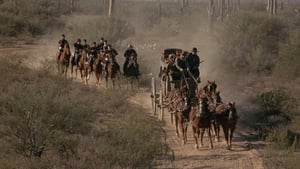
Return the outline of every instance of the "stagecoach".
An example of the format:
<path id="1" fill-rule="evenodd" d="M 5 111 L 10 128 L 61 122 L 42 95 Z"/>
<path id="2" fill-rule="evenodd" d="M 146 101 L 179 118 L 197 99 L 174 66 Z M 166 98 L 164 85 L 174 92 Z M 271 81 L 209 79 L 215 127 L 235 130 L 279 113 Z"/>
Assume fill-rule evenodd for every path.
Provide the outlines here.
<path id="1" fill-rule="evenodd" d="M 157 92 L 156 79 L 152 78 L 151 88 L 151 92 L 152 110 L 155 115 L 157 108 L 161 109 L 160 110 L 159 116 L 162 121 L 164 110 L 165 106 L 166 108 L 167 101 L 166 99 L 170 91 L 176 89 L 181 89 L 186 86 L 189 90 L 189 97 L 194 98 L 195 96 L 195 91 L 198 87 L 198 83 L 194 79 L 190 77 L 188 72 L 173 71 L 171 70 L 170 72 L 170 59 L 174 59 L 181 54 L 186 55 L 188 54 L 188 52 L 182 49 L 178 48 L 168 48 L 163 51 L 163 52 L 160 59 L 161 59 L 161 63 L 160 67 L 159 78 L 160 85 L 159 86 L 159 92 Z"/>

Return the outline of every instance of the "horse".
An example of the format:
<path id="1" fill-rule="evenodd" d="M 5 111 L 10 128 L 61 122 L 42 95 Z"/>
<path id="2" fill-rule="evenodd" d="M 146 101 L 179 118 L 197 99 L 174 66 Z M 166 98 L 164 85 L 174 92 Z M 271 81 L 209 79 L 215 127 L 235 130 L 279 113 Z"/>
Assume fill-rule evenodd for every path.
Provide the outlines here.
<path id="1" fill-rule="evenodd" d="M 234 102 L 230 102 L 226 104 L 221 104 L 216 107 L 215 113 L 216 121 L 222 126 L 226 141 L 227 145 L 227 149 L 229 149 L 230 150 L 232 146 L 232 141 L 234 130 L 235 132 L 237 122 L 239 117 L 238 116 L 236 111 L 235 104 Z"/>
<path id="2" fill-rule="evenodd" d="M 57 59 L 58 71 L 59 75 L 60 73 L 64 75 L 66 79 L 67 75 L 67 71 L 69 64 L 71 53 L 70 49 L 69 44 L 65 44 L 62 52 L 58 58 Z"/>
<path id="3" fill-rule="evenodd" d="M 87 62 L 88 55 L 88 51 L 85 49 L 83 49 L 81 53 L 81 56 L 79 61 L 78 68 L 80 72 L 82 80 L 85 84 L 88 84 L 89 74 L 89 64 Z"/>
<path id="4" fill-rule="evenodd" d="M 216 82 L 214 81 L 209 81 L 208 79 L 207 83 L 203 88 L 204 92 L 209 96 L 210 96 L 214 93 L 216 92 L 217 86 Z"/>
<path id="5" fill-rule="evenodd" d="M 105 65 L 103 63 L 105 60 L 105 54 L 106 53 L 102 52 L 98 54 L 97 57 L 94 62 L 92 68 L 93 66 L 93 71 L 95 75 L 96 79 L 96 86 L 99 86 L 100 84 L 100 78 L 101 80 L 105 73 Z"/>
<path id="6" fill-rule="evenodd" d="M 187 95 L 188 94 L 187 90 L 184 89 L 179 92 L 181 92 L 181 96 L 176 99 L 174 103 L 175 107 L 174 105 L 175 113 L 174 111 L 175 119 L 176 134 L 179 138 L 179 133 L 178 128 L 180 128 L 182 135 L 182 143 L 185 144 L 187 140 L 187 131 L 189 118 L 188 116 L 190 109 L 190 108 L 187 103 L 188 100 Z"/>
<path id="7" fill-rule="evenodd" d="M 129 81 L 131 85 L 131 89 L 133 90 L 133 85 L 135 80 L 136 81 L 138 89 L 139 89 L 139 66 L 134 56 L 130 56 L 128 61 L 127 65 L 125 64 L 124 72 L 124 76 L 127 77 L 128 80 L 127 82 L 127 90 L 128 88 L 128 82 Z"/>
<path id="8" fill-rule="evenodd" d="M 115 80 L 117 76 L 120 71 L 120 67 L 118 63 L 116 62 L 112 53 L 106 53 L 106 57 L 108 60 L 106 66 L 106 74 L 104 75 L 105 77 L 106 84 L 106 88 L 108 88 L 108 80 L 110 79 L 112 82 L 113 90 L 115 87 Z"/>
<path id="9" fill-rule="evenodd" d="M 79 66 L 78 65 L 79 61 L 81 57 L 81 53 L 76 53 L 76 52 L 72 55 L 71 59 L 71 63 L 70 61 L 71 67 L 70 66 L 71 72 L 71 76 L 73 79 L 74 68 L 75 66 L 75 78 L 77 78 L 77 70 Z"/>
<path id="10" fill-rule="evenodd" d="M 213 115 L 212 124 L 214 128 L 215 138 L 216 141 L 220 141 L 220 125 L 218 121 L 216 119 L 216 115 L 215 113 L 216 107 L 222 104 L 225 104 L 222 101 L 221 97 L 220 96 L 220 91 L 215 92 L 217 93 L 213 93 L 209 99 L 209 109 L 210 111 Z"/>
<path id="11" fill-rule="evenodd" d="M 192 108 L 189 115 L 190 115 L 192 130 L 193 130 L 193 134 L 195 141 L 195 148 L 199 149 L 198 139 L 200 135 L 200 139 L 201 143 L 200 146 L 203 147 L 203 138 L 206 128 L 207 130 L 210 142 L 210 148 L 213 148 L 213 145 L 211 135 L 211 122 L 212 116 L 208 108 L 208 98 L 204 96 L 204 97 L 199 98 L 199 105 Z"/>

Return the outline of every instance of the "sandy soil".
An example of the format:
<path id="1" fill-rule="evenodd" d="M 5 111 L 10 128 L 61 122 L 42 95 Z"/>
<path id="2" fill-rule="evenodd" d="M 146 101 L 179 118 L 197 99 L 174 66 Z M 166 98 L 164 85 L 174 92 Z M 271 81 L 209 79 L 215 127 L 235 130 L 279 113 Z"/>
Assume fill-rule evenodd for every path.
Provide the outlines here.
<path id="1" fill-rule="evenodd" d="M 163 128 L 165 134 L 162 138 L 166 143 L 171 150 L 164 156 L 158 158 L 155 163 L 156 168 L 183 169 L 200 169 L 204 168 L 215 169 L 263 169 L 264 167 L 262 160 L 260 156 L 259 151 L 261 151 L 264 144 L 263 142 L 254 141 L 251 139 L 251 135 L 237 125 L 237 130 L 234 134 L 233 146 L 232 150 L 227 150 L 225 147 L 226 143 L 223 137 L 221 137 L 221 142 L 213 142 L 215 148 L 211 149 L 208 146 L 208 139 L 209 138 L 205 137 L 204 144 L 205 144 L 203 148 L 197 149 L 194 148 L 194 140 L 192 136 L 192 132 L 190 126 L 188 129 L 188 140 L 186 145 L 182 145 L 180 138 L 177 137 L 175 133 L 175 128 L 174 124 L 171 124 L 170 113 L 166 112 L 164 116 L 165 124 Z M 155 116 L 151 112 L 151 104 L 150 93 L 146 91 L 138 93 L 130 100 L 134 103 L 143 106 L 151 116 Z"/>

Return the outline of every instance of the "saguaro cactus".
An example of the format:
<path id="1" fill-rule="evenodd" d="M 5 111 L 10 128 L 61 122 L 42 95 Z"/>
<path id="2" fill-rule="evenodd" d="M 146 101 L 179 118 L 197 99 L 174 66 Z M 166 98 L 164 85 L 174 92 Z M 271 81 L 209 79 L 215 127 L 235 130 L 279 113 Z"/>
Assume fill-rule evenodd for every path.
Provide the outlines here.
<path id="1" fill-rule="evenodd" d="M 109 18 L 110 17 L 113 15 L 114 5 L 115 1 L 113 0 L 109 0 L 108 14 Z"/>
<path id="2" fill-rule="evenodd" d="M 215 11 L 214 8 L 215 10 L 214 0 L 209 0 L 209 5 L 207 10 L 208 12 L 208 23 L 209 21 L 208 27 L 208 31 L 211 32 L 213 31 L 214 27 L 214 15 Z"/>
<path id="3" fill-rule="evenodd" d="M 277 0 L 268 0 L 267 5 L 267 11 L 269 14 L 270 15 L 276 15 L 277 11 Z"/>

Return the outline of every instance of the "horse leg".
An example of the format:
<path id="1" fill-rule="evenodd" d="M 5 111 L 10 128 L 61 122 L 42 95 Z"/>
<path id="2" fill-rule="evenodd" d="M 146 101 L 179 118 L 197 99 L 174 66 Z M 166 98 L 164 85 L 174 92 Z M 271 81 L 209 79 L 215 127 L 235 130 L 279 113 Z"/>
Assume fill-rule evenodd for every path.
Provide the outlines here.
<path id="1" fill-rule="evenodd" d="M 187 132 L 188 124 L 184 122 L 185 123 L 184 126 L 184 140 L 186 144 L 187 141 Z"/>
<path id="2" fill-rule="evenodd" d="M 200 140 L 201 144 L 200 147 L 203 147 L 204 146 L 203 141 L 204 134 L 205 132 L 205 128 L 200 128 Z"/>
<path id="3" fill-rule="evenodd" d="M 192 125 L 193 134 L 195 141 L 195 148 L 199 149 L 197 148 L 199 148 L 198 141 L 198 132 L 199 128 L 197 128 L 193 126 Z"/>
<path id="4" fill-rule="evenodd" d="M 175 115 L 175 126 L 176 132 L 176 136 L 179 137 L 178 126 L 178 118 L 176 114 Z"/>
<path id="5" fill-rule="evenodd" d="M 208 131 L 208 135 L 210 142 L 210 148 L 213 149 L 213 145 L 211 135 L 211 126 L 209 126 Z"/>
<path id="6" fill-rule="evenodd" d="M 185 145 L 185 136 L 184 125 L 184 121 L 182 117 L 180 119 L 180 124 L 179 122 L 182 136 L 182 144 Z"/>
<path id="7" fill-rule="evenodd" d="M 229 142 L 228 138 L 229 138 L 228 134 L 228 130 L 229 130 L 227 125 L 225 124 L 226 125 L 222 125 L 223 130 L 226 142 L 227 146 L 227 149 L 229 149 Z"/>
<path id="8" fill-rule="evenodd" d="M 229 149 L 233 148 L 232 147 L 232 141 L 233 135 L 235 128 L 236 127 L 232 127 L 230 128 L 230 132 L 229 145 Z"/>

